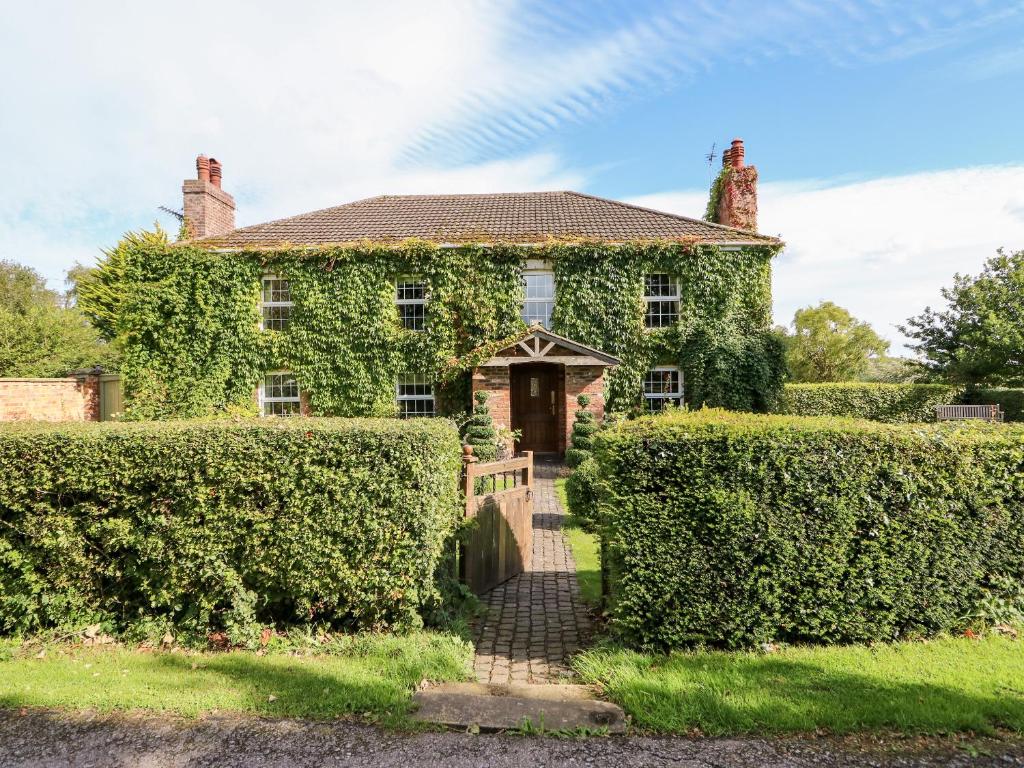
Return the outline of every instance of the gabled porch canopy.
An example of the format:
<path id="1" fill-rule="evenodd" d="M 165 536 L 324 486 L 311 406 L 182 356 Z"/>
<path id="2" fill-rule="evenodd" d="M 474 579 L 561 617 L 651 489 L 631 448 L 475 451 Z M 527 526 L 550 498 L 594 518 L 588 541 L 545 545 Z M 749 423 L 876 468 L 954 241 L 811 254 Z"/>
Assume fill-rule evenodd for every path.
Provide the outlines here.
<path id="1" fill-rule="evenodd" d="M 561 364 L 567 366 L 615 366 L 620 364 L 620 359 L 591 347 L 553 333 L 535 323 L 525 331 L 521 338 L 495 354 L 492 358 L 480 364 L 480 367 L 503 367 L 515 364 L 532 363 L 544 363 Z"/>

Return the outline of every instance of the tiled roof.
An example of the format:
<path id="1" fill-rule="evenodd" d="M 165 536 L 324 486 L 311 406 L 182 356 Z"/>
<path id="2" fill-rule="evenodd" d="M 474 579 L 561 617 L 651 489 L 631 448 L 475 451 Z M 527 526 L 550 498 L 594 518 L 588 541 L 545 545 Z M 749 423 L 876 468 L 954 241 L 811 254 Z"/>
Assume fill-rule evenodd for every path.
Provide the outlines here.
<path id="1" fill-rule="evenodd" d="M 711 223 L 571 191 L 477 194 L 379 196 L 257 225 L 240 228 L 223 235 L 204 238 L 201 243 L 228 248 L 262 248 L 286 245 L 319 245 L 363 240 L 392 241 L 416 238 L 445 243 L 511 241 L 520 242 L 539 242 L 551 237 L 574 237 L 619 242 L 642 239 L 669 239 L 688 238 L 702 242 L 724 244 L 775 244 L 778 239 Z"/>

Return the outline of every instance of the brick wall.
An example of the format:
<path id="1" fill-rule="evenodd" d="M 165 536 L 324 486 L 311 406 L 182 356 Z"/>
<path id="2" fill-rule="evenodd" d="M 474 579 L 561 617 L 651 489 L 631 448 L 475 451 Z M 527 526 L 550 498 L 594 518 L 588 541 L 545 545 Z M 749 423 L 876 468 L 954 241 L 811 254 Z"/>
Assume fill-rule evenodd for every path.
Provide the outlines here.
<path id="1" fill-rule="evenodd" d="M 19 421 L 30 420 L 55 422 L 64 421 L 98 421 L 100 417 L 99 388 L 99 376 L 91 373 L 60 379 L 26 379 L 0 378 L 0 421 Z"/>

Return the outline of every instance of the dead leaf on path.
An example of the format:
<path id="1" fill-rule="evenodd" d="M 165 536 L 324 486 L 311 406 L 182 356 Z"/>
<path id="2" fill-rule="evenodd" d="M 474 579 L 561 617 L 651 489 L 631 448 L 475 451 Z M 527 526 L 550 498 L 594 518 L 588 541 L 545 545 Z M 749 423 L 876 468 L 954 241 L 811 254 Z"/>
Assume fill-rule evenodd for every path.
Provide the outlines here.
<path id="1" fill-rule="evenodd" d="M 277 697 L 274 695 L 272 694 L 268 696 L 268 702 L 272 702 L 276 701 Z"/>

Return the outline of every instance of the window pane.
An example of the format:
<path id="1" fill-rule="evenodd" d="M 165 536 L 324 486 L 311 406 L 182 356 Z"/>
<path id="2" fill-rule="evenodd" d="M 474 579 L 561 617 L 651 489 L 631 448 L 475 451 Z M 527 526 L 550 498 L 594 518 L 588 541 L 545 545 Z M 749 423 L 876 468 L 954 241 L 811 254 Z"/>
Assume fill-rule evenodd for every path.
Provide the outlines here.
<path id="1" fill-rule="evenodd" d="M 433 383 L 421 375 L 405 375 L 398 380 L 396 389 L 398 412 L 400 418 L 427 417 L 435 415 L 435 402 L 433 392 Z"/>
<path id="2" fill-rule="evenodd" d="M 284 306 L 266 305 L 263 308 L 263 324 L 265 329 L 277 330 L 279 331 L 283 330 L 287 327 L 290 317 L 291 306 L 286 305 Z"/>
<path id="3" fill-rule="evenodd" d="M 425 306 L 421 303 L 413 303 L 411 304 L 400 304 L 398 308 L 399 310 L 400 323 L 404 329 L 419 331 L 424 329 L 425 325 Z"/>
<path id="4" fill-rule="evenodd" d="M 555 281 L 552 273 L 527 273 L 523 275 L 524 292 L 525 298 L 521 318 L 528 324 L 538 323 L 545 327 L 550 327 L 555 298 Z"/>
<path id="5" fill-rule="evenodd" d="M 651 328 L 659 328 L 668 327 L 675 323 L 678 319 L 678 302 L 674 300 L 670 301 L 648 300 L 645 321 L 646 327 Z"/>
<path id="6" fill-rule="evenodd" d="M 396 299 L 400 301 L 411 300 L 418 300 L 423 301 L 426 297 L 426 292 L 425 283 L 418 281 L 408 281 L 402 280 L 397 282 L 396 287 Z"/>

